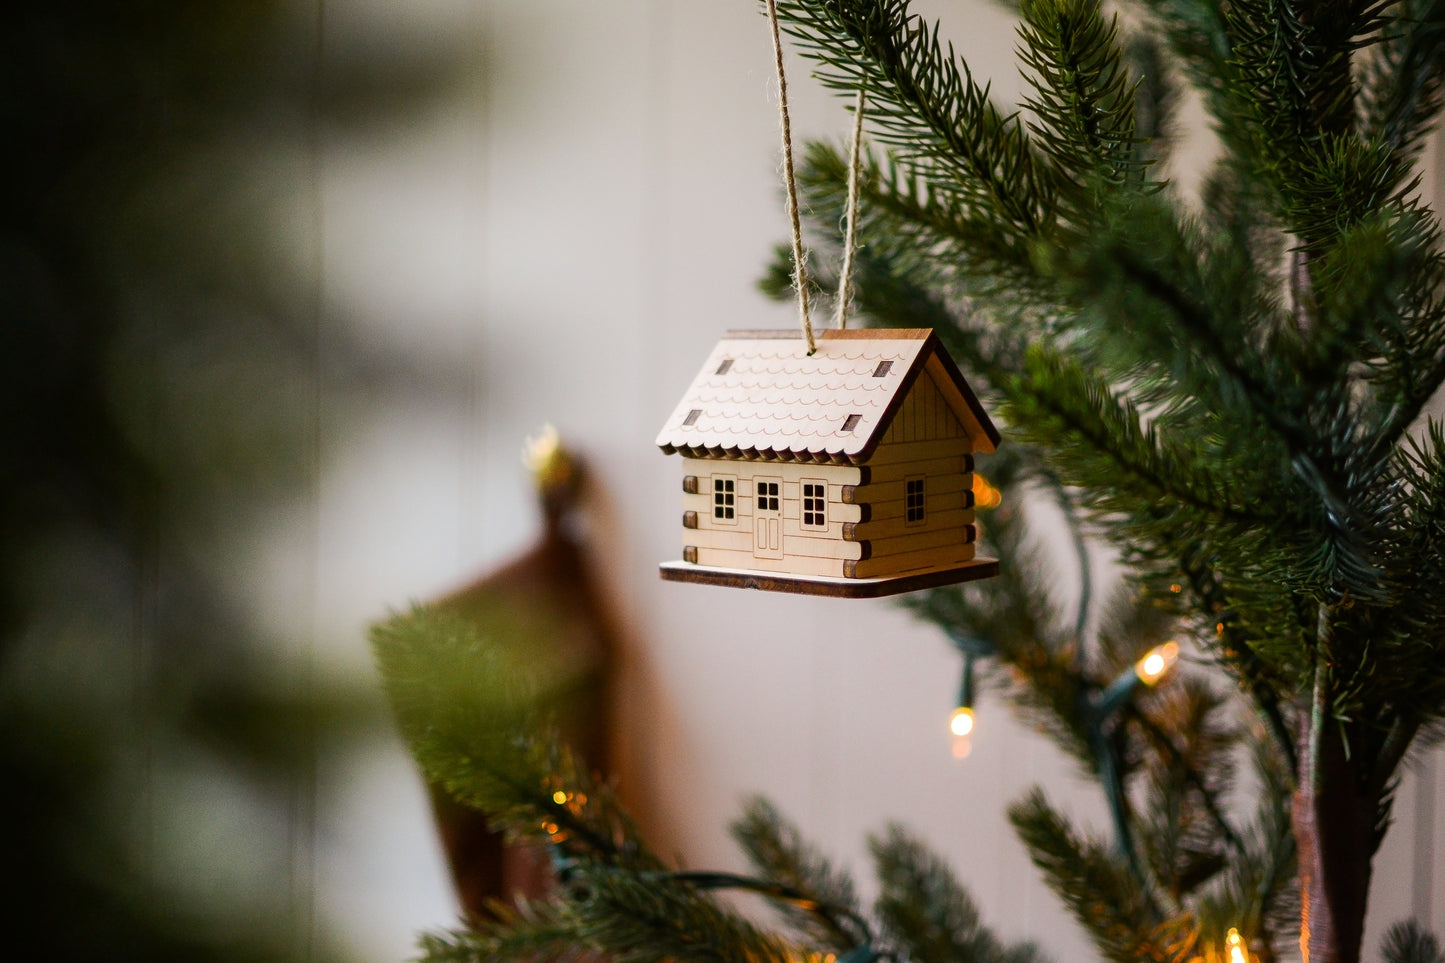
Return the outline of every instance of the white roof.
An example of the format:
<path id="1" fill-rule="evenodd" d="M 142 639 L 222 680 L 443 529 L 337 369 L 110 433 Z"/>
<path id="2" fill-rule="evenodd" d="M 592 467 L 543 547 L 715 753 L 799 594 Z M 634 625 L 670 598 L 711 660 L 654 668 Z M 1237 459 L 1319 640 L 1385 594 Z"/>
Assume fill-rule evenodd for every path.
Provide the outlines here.
<path id="1" fill-rule="evenodd" d="M 931 329 L 824 330 L 811 357 L 799 331 L 732 331 L 716 345 L 656 440 L 663 451 L 751 458 L 792 458 L 857 462 L 867 458 L 914 380 L 927 366 L 943 376 L 940 388 L 981 451 L 992 451 L 999 438 L 996 430 Z"/>

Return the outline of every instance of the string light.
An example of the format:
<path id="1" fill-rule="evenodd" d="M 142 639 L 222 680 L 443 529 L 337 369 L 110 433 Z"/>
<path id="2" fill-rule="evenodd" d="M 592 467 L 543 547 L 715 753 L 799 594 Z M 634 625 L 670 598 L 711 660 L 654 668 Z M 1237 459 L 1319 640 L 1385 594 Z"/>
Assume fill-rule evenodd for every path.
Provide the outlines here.
<path id="1" fill-rule="evenodd" d="M 1148 685 L 1154 685 L 1170 671 L 1178 661 L 1179 647 L 1175 642 L 1170 641 L 1153 649 L 1137 662 L 1134 670 L 1140 680 Z"/>
<path id="2" fill-rule="evenodd" d="M 1243 940 L 1236 928 L 1230 927 L 1226 939 L 1226 943 L 1228 958 L 1227 963 L 1251 963 L 1250 955 L 1245 947 Z"/>
<path id="3" fill-rule="evenodd" d="M 963 658 L 962 671 L 955 708 L 949 719 L 949 728 L 952 740 L 952 754 L 955 759 L 961 760 L 967 757 L 971 750 L 971 738 L 976 729 L 974 672 L 976 660 L 992 657 L 997 654 L 997 645 L 988 638 L 954 630 L 947 632 L 952 644 Z"/>
<path id="4" fill-rule="evenodd" d="M 960 760 L 966 758 L 971 750 L 971 737 L 974 731 L 976 722 L 974 710 L 974 686 L 973 675 L 975 654 L 965 651 L 961 679 L 955 710 L 950 717 L 949 728 L 952 735 L 952 756 Z"/>

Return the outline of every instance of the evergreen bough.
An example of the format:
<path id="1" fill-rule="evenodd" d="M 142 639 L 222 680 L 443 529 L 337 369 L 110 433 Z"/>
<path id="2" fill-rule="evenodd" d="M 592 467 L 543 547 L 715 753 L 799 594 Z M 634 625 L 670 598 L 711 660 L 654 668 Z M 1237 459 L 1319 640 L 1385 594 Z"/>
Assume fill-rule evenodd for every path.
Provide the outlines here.
<path id="1" fill-rule="evenodd" d="M 857 309 L 878 326 L 934 327 L 1008 428 L 1011 444 L 980 466 L 1006 500 L 979 520 L 1002 564 L 1000 579 L 913 595 L 909 605 L 956 637 L 985 638 L 996 653 L 997 684 L 1016 708 L 1099 780 L 1115 819 L 1106 837 L 1079 831 L 1037 789 L 1008 812 L 1037 866 L 1110 961 L 1224 959 L 1226 931 L 1237 926 L 1260 961 L 1301 950 L 1309 963 L 1357 963 L 1371 872 L 1407 753 L 1441 729 L 1445 690 L 1445 427 L 1423 414 L 1445 379 L 1445 273 L 1437 216 L 1417 195 L 1416 161 L 1445 100 L 1445 0 L 1135 0 L 1107 10 L 1096 0 L 1020 0 L 1019 59 L 1029 90 L 1020 109 L 1002 107 L 906 0 L 778 0 L 783 25 L 824 85 L 850 97 L 863 85 L 875 153 L 864 158 Z M 899 829 L 872 841 L 883 893 L 866 915 L 850 884 L 763 802 L 753 805 L 736 828 L 758 878 L 709 879 L 671 872 L 646 851 L 607 793 L 546 739 L 539 717 L 486 729 L 437 699 L 436 641 L 469 631 L 420 610 L 377 629 L 384 670 L 407 652 L 421 685 L 390 684 L 407 732 L 429 772 L 512 831 L 555 843 L 562 882 L 555 899 L 425 942 L 432 960 L 525 959 L 598 950 L 624 960 L 862 959 L 1024 961 L 1042 957 L 995 940 L 945 866 Z M 1113 545 L 1126 574 L 1101 606 L 1089 582 L 1076 612 L 1062 612 L 1049 565 L 1030 545 L 1025 508 L 1043 498 L 1062 505 L 1089 580 L 1087 541 Z M 811 144 L 801 174 L 819 249 L 837 248 L 848 171 L 834 146 Z M 1170 181 L 1176 105 L 1197 94 L 1220 147 L 1193 196 Z M 1104 690 L 1148 649 L 1172 637 L 1196 656 L 1178 681 L 1105 708 Z M 783 906 L 789 933 L 770 935 L 714 899 L 711 889 L 734 884 Z M 1381 952 L 1392 963 L 1441 960 L 1435 937 L 1411 923 L 1387 933 Z M 1233 812 L 1223 801 L 1243 763 L 1260 789 L 1255 812 Z M 790 272 L 781 253 L 763 286 L 786 298 Z M 483 685 L 450 697 L 514 706 Z"/>

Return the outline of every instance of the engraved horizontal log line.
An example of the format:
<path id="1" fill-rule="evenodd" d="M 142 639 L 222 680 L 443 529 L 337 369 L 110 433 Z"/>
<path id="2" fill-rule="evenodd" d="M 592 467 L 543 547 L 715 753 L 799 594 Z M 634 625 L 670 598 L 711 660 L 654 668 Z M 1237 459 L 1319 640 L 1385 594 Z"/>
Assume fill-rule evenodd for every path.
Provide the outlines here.
<path id="1" fill-rule="evenodd" d="M 869 550 L 861 558 L 875 558 L 908 553 L 928 549 L 963 545 L 971 542 L 968 524 L 962 524 L 952 528 L 912 533 L 890 537 L 876 538 L 856 543 L 868 546 Z"/>
<path id="2" fill-rule="evenodd" d="M 870 465 L 867 479 L 861 484 L 878 484 L 900 480 L 920 475 L 930 478 L 940 478 L 955 477 L 967 474 L 965 461 L 962 456 L 951 455 L 938 458 L 921 459 L 880 465 Z"/>
<path id="3" fill-rule="evenodd" d="M 697 564 L 721 567 L 803 575 L 843 577 L 844 560 L 818 557 L 799 556 L 782 559 L 762 559 L 754 557 L 750 551 L 743 551 L 704 547 L 693 547 L 694 558 L 686 559 L 687 549 L 683 550 L 685 559 Z"/>
<path id="4" fill-rule="evenodd" d="M 867 578 L 906 574 L 950 567 L 970 561 L 974 558 L 975 548 L 973 543 L 911 552 L 860 560 L 844 562 L 844 576 L 851 578 Z"/>
<path id="5" fill-rule="evenodd" d="M 844 504 L 872 504 L 877 512 L 888 503 L 905 501 L 907 493 L 907 478 L 867 485 L 843 486 L 839 493 L 840 499 Z M 967 497 L 971 505 L 973 477 L 970 473 L 925 477 L 925 508 L 933 498 L 960 492 L 968 492 Z"/>
<path id="6" fill-rule="evenodd" d="M 688 525 L 688 513 L 683 512 L 682 527 L 689 531 L 708 532 L 719 532 L 723 535 L 751 534 L 757 515 L 734 515 L 733 519 L 714 518 L 710 513 L 696 512 L 696 525 Z M 849 524 L 836 518 L 823 528 L 804 528 L 796 514 L 782 516 L 783 534 L 803 538 L 830 538 L 836 541 L 848 541 L 842 534 L 842 526 Z M 838 508 L 858 511 L 857 506 L 841 504 Z"/>
<path id="7" fill-rule="evenodd" d="M 733 506 L 733 520 L 720 519 L 715 516 L 716 505 L 712 495 L 683 495 L 683 510 L 696 512 L 701 528 L 719 527 L 734 528 L 739 524 L 739 520 L 754 518 L 754 498 L 750 496 L 746 498 L 735 497 Z M 865 506 L 845 504 L 840 498 L 826 502 L 824 513 L 830 525 L 865 521 L 871 516 L 864 513 Z M 800 500 L 783 498 L 780 505 L 782 517 L 796 524 L 801 520 Z M 841 537 L 841 529 L 835 534 Z"/>
<path id="8" fill-rule="evenodd" d="M 910 529 L 935 527 L 935 516 L 958 510 L 972 511 L 974 507 L 974 497 L 971 490 L 931 494 L 925 501 L 925 520 L 923 525 L 909 525 Z M 872 511 L 868 520 L 876 523 L 891 521 L 906 522 L 908 507 L 906 496 L 901 494 L 894 499 L 883 501 L 871 501 L 866 505 L 841 507 L 868 508 Z M 858 537 L 868 537 L 865 533 Z"/>
<path id="9" fill-rule="evenodd" d="M 782 551 L 784 556 L 815 557 L 861 560 L 966 544 L 973 540 L 974 526 L 962 524 L 954 527 L 930 531 L 925 530 L 889 537 L 850 541 L 839 538 L 785 530 L 782 534 Z M 683 538 L 686 545 L 752 553 L 755 547 L 755 533 L 749 528 L 728 531 L 716 529 L 688 530 Z"/>
<path id="10" fill-rule="evenodd" d="M 856 559 L 868 557 L 869 543 L 844 541 L 841 537 L 827 537 L 819 533 L 790 532 L 785 529 L 782 533 L 782 552 L 786 556 Z M 755 545 L 755 532 L 750 527 L 736 530 L 702 529 L 685 531 L 683 537 L 684 544 L 705 548 L 712 548 L 753 553 Z"/>
<path id="11" fill-rule="evenodd" d="M 934 505 L 923 522 L 908 522 L 904 510 L 866 523 L 843 523 L 841 535 L 845 540 L 853 541 L 885 538 L 914 534 L 919 534 L 937 529 L 957 529 L 974 522 L 976 514 L 970 509 L 962 507 L 962 492 L 947 496 L 952 505 Z"/>

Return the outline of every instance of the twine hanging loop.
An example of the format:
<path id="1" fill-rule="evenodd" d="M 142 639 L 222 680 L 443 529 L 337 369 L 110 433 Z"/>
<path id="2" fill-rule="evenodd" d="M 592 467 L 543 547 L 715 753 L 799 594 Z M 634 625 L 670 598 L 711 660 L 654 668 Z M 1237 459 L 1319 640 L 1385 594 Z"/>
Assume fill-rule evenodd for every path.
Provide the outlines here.
<path id="1" fill-rule="evenodd" d="M 862 135 L 865 106 L 865 92 L 861 82 L 856 95 L 848 174 L 848 187 L 845 230 L 844 258 L 840 274 L 836 313 L 837 326 L 839 330 L 846 329 L 848 313 L 852 296 L 852 278 L 856 256 Z"/>
<path id="2" fill-rule="evenodd" d="M 810 317 L 809 296 L 793 158 L 790 123 L 787 105 L 787 94 L 782 47 L 775 0 L 766 0 L 774 49 L 779 95 L 779 108 L 787 202 L 787 206 L 792 232 L 794 271 L 793 283 L 798 297 L 800 322 L 807 343 L 809 356 L 817 350 Z"/>
<path id="3" fill-rule="evenodd" d="M 783 52 L 775 0 L 766 0 L 773 44 L 778 85 L 778 97 L 787 206 L 792 233 L 794 271 L 793 282 L 798 301 L 800 321 L 810 356 L 817 350 L 810 315 L 809 284 L 806 269 L 794 164 Z M 845 329 L 852 292 L 852 277 L 856 253 L 862 130 L 865 105 L 865 92 L 860 83 L 854 109 L 854 127 L 851 141 L 843 266 L 840 273 L 836 318 L 838 329 Z"/>

